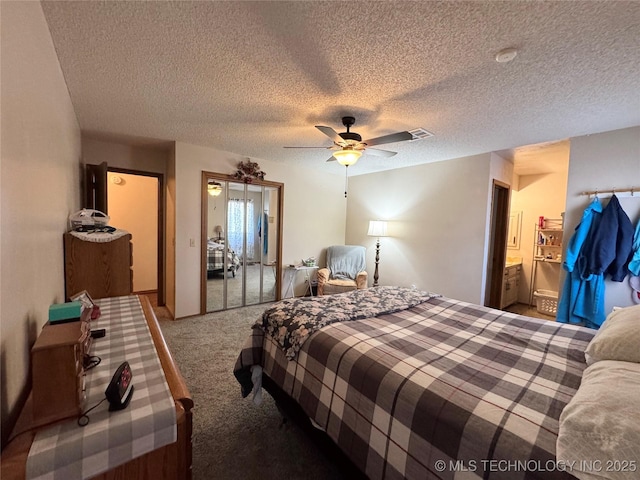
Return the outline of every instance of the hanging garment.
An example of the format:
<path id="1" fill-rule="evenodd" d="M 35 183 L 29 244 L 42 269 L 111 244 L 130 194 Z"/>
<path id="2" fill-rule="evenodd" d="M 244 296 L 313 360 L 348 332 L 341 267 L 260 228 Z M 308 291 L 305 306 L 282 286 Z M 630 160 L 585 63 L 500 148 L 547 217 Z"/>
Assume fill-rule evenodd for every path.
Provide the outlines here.
<path id="1" fill-rule="evenodd" d="M 602 212 L 598 228 L 594 232 L 590 250 L 586 253 L 589 261 L 588 272 L 597 275 L 611 275 L 611 281 L 622 282 L 628 273 L 627 268 L 631 253 L 634 232 L 632 223 L 622 208 L 615 193 L 611 198 L 607 206 Z"/>
<path id="2" fill-rule="evenodd" d="M 266 255 L 268 254 L 268 242 L 269 224 L 268 214 L 264 212 L 263 217 L 264 232 L 263 239 L 263 254 Z"/>
<path id="3" fill-rule="evenodd" d="M 631 259 L 628 266 L 628 270 L 630 271 L 633 276 L 640 276 L 640 220 L 639 220 L 636 227 L 634 235 L 632 244 L 632 248 Z"/>
<path id="4" fill-rule="evenodd" d="M 258 235 L 261 239 L 262 237 L 263 252 L 264 256 L 268 254 L 268 230 L 269 232 L 268 223 L 268 213 L 265 212 L 261 217 L 258 217 Z M 264 225 L 264 230 L 263 228 Z"/>
<path id="5" fill-rule="evenodd" d="M 563 267 L 566 271 L 571 272 L 574 270 L 576 262 L 588 235 L 595 217 L 602 212 L 603 209 L 600 200 L 596 197 L 584 211 L 581 221 L 576 228 L 574 233 L 570 239 L 568 244 L 563 263 Z"/>
<path id="6" fill-rule="evenodd" d="M 557 311 L 557 321 L 562 323 L 581 324 L 591 328 L 597 328 L 604 320 L 604 282 L 603 275 L 594 275 L 587 272 L 588 262 L 585 253 L 589 251 L 594 233 L 598 228 L 601 215 L 603 210 L 599 199 L 595 198 L 588 207 L 584 210 L 582 218 L 569 242 L 563 263 L 563 267 L 567 272 L 563 289 Z"/>
<path id="7" fill-rule="evenodd" d="M 636 304 L 640 304 L 640 276 L 630 276 L 629 281 L 632 291 L 632 299 Z"/>

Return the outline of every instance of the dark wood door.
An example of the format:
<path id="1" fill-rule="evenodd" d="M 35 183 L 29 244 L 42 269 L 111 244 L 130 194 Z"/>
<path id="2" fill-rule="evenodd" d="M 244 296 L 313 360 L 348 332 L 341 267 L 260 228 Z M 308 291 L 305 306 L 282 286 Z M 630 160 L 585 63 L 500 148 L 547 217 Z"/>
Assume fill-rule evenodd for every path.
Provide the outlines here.
<path id="1" fill-rule="evenodd" d="M 85 186 L 84 190 L 85 194 L 85 208 L 92 209 L 108 214 L 107 208 L 107 163 L 104 162 L 98 165 L 89 164 L 85 165 Z"/>
<path id="2" fill-rule="evenodd" d="M 495 180 L 494 179 L 491 212 L 491 227 L 490 248 L 487 269 L 487 284 L 489 288 L 486 298 L 485 305 L 494 308 L 499 309 L 501 305 L 502 285 L 504 273 L 506 251 L 508 230 L 509 210 L 509 199 L 510 191 L 509 186 Z"/>

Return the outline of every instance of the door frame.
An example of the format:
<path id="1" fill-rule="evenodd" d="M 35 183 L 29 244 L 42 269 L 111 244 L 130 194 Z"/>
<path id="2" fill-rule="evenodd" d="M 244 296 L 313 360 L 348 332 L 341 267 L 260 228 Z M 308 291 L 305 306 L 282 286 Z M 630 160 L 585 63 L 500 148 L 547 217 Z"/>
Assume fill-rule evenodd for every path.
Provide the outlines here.
<path id="1" fill-rule="evenodd" d="M 165 195 L 164 174 L 160 173 L 136 170 L 107 166 L 106 173 L 117 173 L 156 178 L 158 180 L 157 215 L 157 302 L 157 306 L 164 306 L 166 301 L 165 296 L 165 253 L 165 217 L 164 213 L 165 205 Z"/>
<path id="2" fill-rule="evenodd" d="M 200 315 L 207 314 L 207 263 L 208 201 L 209 195 L 207 190 L 209 179 L 222 182 L 244 183 L 232 175 L 206 171 L 202 171 L 201 184 L 201 269 Z M 278 199 L 277 206 L 278 220 L 277 231 L 278 243 L 276 249 L 276 257 L 277 259 L 276 268 L 275 301 L 281 300 L 282 294 L 281 290 L 282 270 L 282 260 L 284 197 L 284 183 L 255 179 L 250 183 L 253 185 L 276 188 L 278 191 Z"/>
<path id="3" fill-rule="evenodd" d="M 99 164 L 85 164 L 84 177 L 84 204 L 85 208 L 92 209 L 108 214 L 107 195 L 107 174 L 108 166 L 106 161 Z"/>
<path id="4" fill-rule="evenodd" d="M 510 208 L 510 198 L 511 192 L 510 185 L 494 179 L 492 185 L 492 192 L 490 226 L 489 251 L 487 262 L 487 284 L 489 288 L 485 296 L 485 306 L 493 308 L 500 309 L 507 243 Z"/>

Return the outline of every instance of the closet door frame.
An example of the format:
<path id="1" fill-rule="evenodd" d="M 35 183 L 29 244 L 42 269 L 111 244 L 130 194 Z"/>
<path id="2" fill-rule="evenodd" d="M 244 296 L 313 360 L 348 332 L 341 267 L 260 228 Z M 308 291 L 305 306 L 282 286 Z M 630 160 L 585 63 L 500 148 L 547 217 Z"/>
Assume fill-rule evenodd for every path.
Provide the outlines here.
<path id="1" fill-rule="evenodd" d="M 201 188 L 201 279 L 200 306 L 200 315 L 207 313 L 207 265 L 208 215 L 209 195 L 207 189 L 209 181 L 212 180 L 219 182 L 231 182 L 237 184 L 242 184 L 243 182 L 231 175 L 207 171 L 202 171 Z M 250 185 L 273 188 L 278 190 L 277 209 L 277 218 L 278 220 L 276 228 L 277 232 L 276 260 L 275 271 L 276 275 L 275 294 L 275 301 L 282 299 L 282 245 L 284 202 L 284 184 L 279 182 L 254 179 Z M 220 197 L 226 201 L 228 197 L 226 190 Z M 223 310 L 227 309 L 226 297 L 223 301 Z M 225 298 L 227 294 L 225 287 L 224 294 Z M 225 217 L 227 214 L 225 205 Z"/>

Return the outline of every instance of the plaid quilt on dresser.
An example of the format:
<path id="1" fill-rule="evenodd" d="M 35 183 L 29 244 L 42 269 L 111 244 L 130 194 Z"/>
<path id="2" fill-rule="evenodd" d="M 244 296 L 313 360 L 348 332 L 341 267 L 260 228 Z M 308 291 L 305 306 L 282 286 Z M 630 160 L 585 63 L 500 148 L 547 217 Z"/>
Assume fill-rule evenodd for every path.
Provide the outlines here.
<path id="1" fill-rule="evenodd" d="M 308 416 L 316 422 L 370 479 L 560 479 L 573 477 L 554 461 L 559 415 L 578 388 L 585 365 L 584 350 L 595 332 L 589 329 L 526 317 L 446 298 L 439 297 L 401 311 L 376 317 L 331 324 L 314 333 L 304 344 L 294 360 L 289 361 L 277 341 L 255 327 L 236 363 L 235 372 L 239 380 L 251 365 L 261 365 L 268 376 L 301 405 Z"/>

